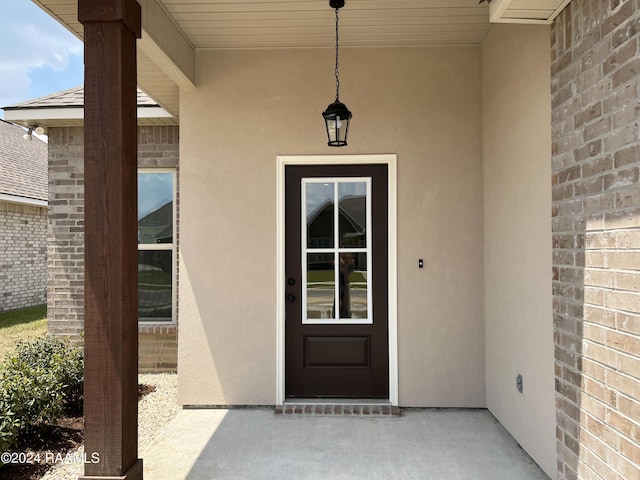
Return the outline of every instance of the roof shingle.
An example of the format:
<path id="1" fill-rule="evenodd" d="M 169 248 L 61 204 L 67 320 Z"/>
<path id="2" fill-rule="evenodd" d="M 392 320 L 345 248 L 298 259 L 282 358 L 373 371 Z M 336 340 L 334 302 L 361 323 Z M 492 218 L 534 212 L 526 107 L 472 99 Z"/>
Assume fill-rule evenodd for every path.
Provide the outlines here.
<path id="1" fill-rule="evenodd" d="M 74 107 L 76 108 L 84 106 L 84 87 L 76 87 L 41 97 L 5 107 L 2 109 L 11 110 L 37 108 L 57 108 Z M 139 107 L 156 107 L 160 105 L 138 88 L 137 91 L 137 103 Z"/>
<path id="2" fill-rule="evenodd" d="M 23 138 L 25 130 L 8 122 L 0 120 L 0 194 L 3 194 L 31 199 L 47 201 L 48 193 L 48 185 L 47 144 L 34 136 L 30 142 Z"/>

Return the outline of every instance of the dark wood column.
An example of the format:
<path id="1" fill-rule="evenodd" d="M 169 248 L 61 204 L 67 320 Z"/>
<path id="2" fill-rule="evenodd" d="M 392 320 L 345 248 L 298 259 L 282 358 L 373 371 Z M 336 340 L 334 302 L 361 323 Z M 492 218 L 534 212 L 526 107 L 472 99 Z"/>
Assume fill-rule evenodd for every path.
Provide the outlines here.
<path id="1" fill-rule="evenodd" d="M 138 459 L 137 430 L 137 351 L 138 345 L 137 322 L 137 197 L 136 40 L 141 34 L 141 9 L 136 0 L 78 0 L 78 19 L 84 26 L 85 64 L 84 114 L 85 156 L 85 374 L 84 382 L 85 450 L 87 457 L 83 479 L 143 479 L 142 461 Z"/>

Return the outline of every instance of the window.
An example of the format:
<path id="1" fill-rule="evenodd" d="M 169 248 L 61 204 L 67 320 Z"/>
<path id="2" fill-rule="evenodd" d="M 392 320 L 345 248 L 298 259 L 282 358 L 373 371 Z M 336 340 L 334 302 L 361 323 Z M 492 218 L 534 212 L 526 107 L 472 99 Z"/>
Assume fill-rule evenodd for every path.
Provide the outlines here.
<path id="1" fill-rule="evenodd" d="M 175 206 L 176 176 L 174 170 L 160 169 L 138 169 L 138 279 L 139 321 L 170 322 L 175 318 L 175 265 L 176 257 L 174 233 L 175 227 Z"/>
<path id="2" fill-rule="evenodd" d="M 303 324 L 339 323 L 362 324 L 373 323 L 372 313 L 371 266 L 371 177 L 363 178 L 344 177 L 340 178 L 306 178 L 302 180 L 302 270 L 306 278 L 306 286 L 303 290 Z"/>

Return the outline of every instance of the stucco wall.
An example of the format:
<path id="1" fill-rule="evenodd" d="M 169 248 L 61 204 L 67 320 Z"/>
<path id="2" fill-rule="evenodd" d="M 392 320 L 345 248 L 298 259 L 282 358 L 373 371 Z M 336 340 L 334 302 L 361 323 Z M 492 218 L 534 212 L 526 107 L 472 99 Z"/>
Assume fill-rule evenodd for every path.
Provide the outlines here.
<path id="1" fill-rule="evenodd" d="M 483 45 L 483 108 L 484 196 L 486 367 L 487 407 L 552 478 L 556 475 L 552 301 L 551 282 L 551 156 L 550 45 L 549 26 L 494 25 Z M 523 378 L 523 393 L 516 390 L 516 377 L 520 373 Z"/>
<path id="2" fill-rule="evenodd" d="M 354 113 L 348 147 L 338 150 L 327 147 L 321 111 L 335 98 L 332 49 L 198 52 L 198 89 L 181 93 L 181 214 L 179 376 L 179 402 L 183 404 L 274 404 L 276 393 L 276 156 L 291 154 L 331 154 L 396 153 L 398 157 L 398 269 L 399 403 L 405 406 L 453 406 L 476 407 L 485 405 L 484 380 L 482 159 L 481 98 L 481 48 L 429 48 L 345 49 L 341 51 L 341 98 Z M 418 269 L 418 258 L 425 258 L 425 269 Z"/>

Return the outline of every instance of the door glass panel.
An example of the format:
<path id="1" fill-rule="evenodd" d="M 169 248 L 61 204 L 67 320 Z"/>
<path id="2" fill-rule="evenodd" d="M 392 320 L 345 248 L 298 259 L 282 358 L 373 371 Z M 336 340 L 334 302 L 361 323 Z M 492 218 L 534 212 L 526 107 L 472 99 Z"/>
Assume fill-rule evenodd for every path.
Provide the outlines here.
<path id="1" fill-rule="evenodd" d="M 309 178 L 301 180 L 303 194 L 302 215 L 306 222 L 302 232 L 302 267 L 307 279 L 303 294 L 303 323 L 349 323 L 360 324 L 373 323 L 371 303 L 371 254 L 371 227 L 371 177 L 346 177 L 342 178 Z"/>
<path id="2" fill-rule="evenodd" d="M 352 318 L 356 319 L 368 319 L 368 284 L 367 277 L 368 269 L 366 253 L 360 253 L 340 253 L 339 290 L 339 319 L 346 319 Z"/>
<path id="3" fill-rule="evenodd" d="M 305 195 L 306 199 L 307 248 L 333 248 L 334 244 L 334 203 L 335 187 L 334 183 L 306 183 Z"/>
<path id="4" fill-rule="evenodd" d="M 366 248 L 367 244 L 366 240 L 367 216 L 367 183 L 363 182 L 341 182 L 338 186 L 339 230 L 339 247 L 344 248 L 354 247 L 361 248 Z"/>
<path id="5" fill-rule="evenodd" d="M 335 290 L 335 258 L 333 253 L 307 253 L 307 260 L 306 310 L 307 310 L 306 318 L 310 319 L 334 319 Z"/>

